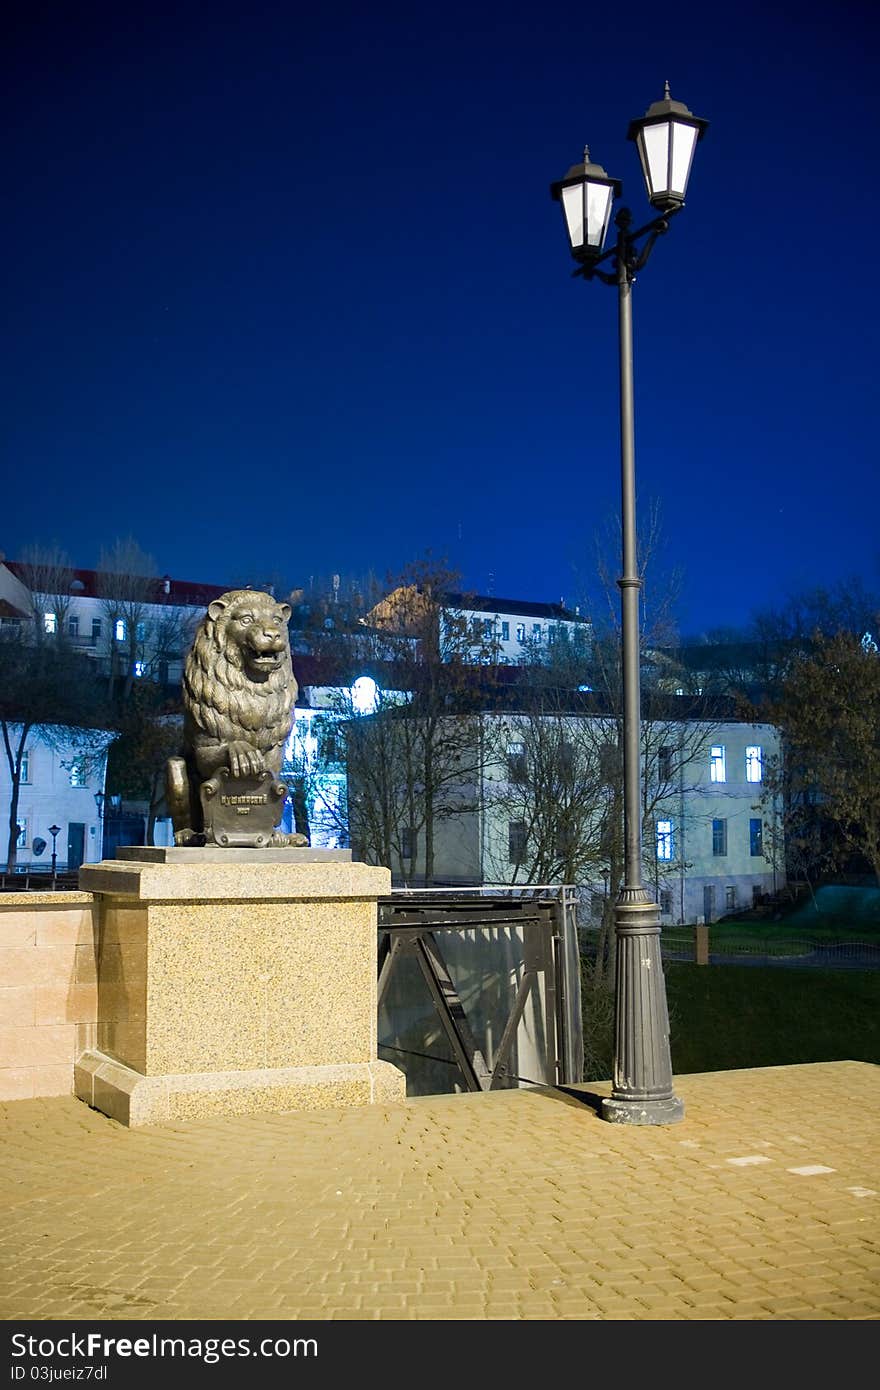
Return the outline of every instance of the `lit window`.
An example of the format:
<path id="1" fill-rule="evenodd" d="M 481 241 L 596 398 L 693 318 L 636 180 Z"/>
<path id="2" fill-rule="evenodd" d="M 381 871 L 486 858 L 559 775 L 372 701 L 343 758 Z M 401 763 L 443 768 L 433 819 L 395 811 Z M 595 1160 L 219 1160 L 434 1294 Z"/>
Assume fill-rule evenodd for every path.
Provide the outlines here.
<path id="1" fill-rule="evenodd" d="M 763 845 L 762 822 L 760 818 L 752 818 L 749 823 L 750 827 L 750 856 L 757 857 L 763 855 Z"/>
<path id="2" fill-rule="evenodd" d="M 526 639 L 526 627 L 524 623 L 518 623 L 516 626 L 516 640 L 522 644 Z"/>
<path id="3" fill-rule="evenodd" d="M 501 639 L 508 642 L 510 634 L 510 628 L 509 621 L 502 621 L 501 626 Z"/>
<path id="4" fill-rule="evenodd" d="M 43 621 L 44 629 L 47 634 L 55 634 L 57 630 L 57 618 L 55 612 L 48 612 L 43 614 Z"/>
<path id="5" fill-rule="evenodd" d="M 18 836 L 16 840 L 16 848 L 21 849 L 27 848 L 28 842 L 28 822 L 27 818 L 19 817 L 17 821 Z"/>
<path id="6" fill-rule="evenodd" d="M 710 750 L 710 780 L 714 783 L 726 783 L 726 754 L 724 745 L 713 745 Z"/>
<path id="7" fill-rule="evenodd" d="M 671 820 L 658 820 L 656 824 L 656 851 L 657 859 L 663 861 L 671 861 L 674 856 L 673 824 Z"/>
<path id="8" fill-rule="evenodd" d="M 750 783 L 760 783 L 762 780 L 762 750 L 761 746 L 747 746 L 746 751 L 746 780 Z"/>
<path id="9" fill-rule="evenodd" d="M 20 776 L 20 783 L 25 784 L 30 783 L 30 751 L 26 750 L 22 753 Z"/>
<path id="10" fill-rule="evenodd" d="M 135 677 L 143 677 L 146 670 L 146 662 L 139 660 L 134 662 L 134 673 Z"/>
<path id="11" fill-rule="evenodd" d="M 508 857 L 510 862 L 517 864 L 523 861 L 526 853 L 527 833 L 525 822 L 520 821 L 513 821 L 508 823 Z"/>
<path id="12" fill-rule="evenodd" d="M 127 625 L 124 619 L 120 618 L 115 621 L 114 630 L 115 641 L 124 642 L 127 637 Z"/>
<path id="13" fill-rule="evenodd" d="M 712 847 L 714 856 L 726 856 L 728 852 L 727 841 L 727 819 L 713 819 L 712 824 Z"/>
<path id="14" fill-rule="evenodd" d="M 82 762 L 76 762 L 70 767 L 70 787 L 86 787 L 86 778 L 85 767 Z"/>
<path id="15" fill-rule="evenodd" d="M 79 617 L 75 615 L 69 618 L 68 623 L 68 632 L 70 637 L 77 637 L 79 634 Z"/>

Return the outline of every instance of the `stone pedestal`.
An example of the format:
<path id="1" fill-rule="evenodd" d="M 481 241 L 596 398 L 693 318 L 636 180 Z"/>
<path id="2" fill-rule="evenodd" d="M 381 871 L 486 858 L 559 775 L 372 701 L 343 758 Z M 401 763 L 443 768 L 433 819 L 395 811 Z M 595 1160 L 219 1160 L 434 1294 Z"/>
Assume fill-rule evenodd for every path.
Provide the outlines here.
<path id="1" fill-rule="evenodd" d="M 75 1068 L 75 1094 L 91 1105 L 130 1127 L 212 1115 L 351 1106 L 405 1100 L 405 1078 L 398 1069 L 377 1059 L 376 976 L 376 898 L 390 891 L 389 871 L 306 850 L 270 851 L 172 849 L 82 866 L 79 886 L 95 894 L 98 905 L 98 1028 L 97 1049 L 82 1053 Z"/>

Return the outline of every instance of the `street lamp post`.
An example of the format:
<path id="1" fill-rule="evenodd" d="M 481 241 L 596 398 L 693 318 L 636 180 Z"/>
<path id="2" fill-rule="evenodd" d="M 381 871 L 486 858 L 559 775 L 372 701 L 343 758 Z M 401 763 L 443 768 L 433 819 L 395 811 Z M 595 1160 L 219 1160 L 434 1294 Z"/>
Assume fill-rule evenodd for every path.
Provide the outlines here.
<path id="1" fill-rule="evenodd" d="M 624 818 L 624 881 L 615 903 L 616 968 L 615 1035 L 612 1096 L 602 1102 L 603 1119 L 633 1125 L 676 1123 L 684 1117 L 683 1102 L 674 1094 L 669 1043 L 668 1012 L 660 946 L 660 912 L 643 882 L 641 813 L 639 595 L 642 583 L 637 564 L 631 292 L 637 273 L 645 266 L 658 238 L 667 231 L 670 218 L 682 209 L 695 146 L 708 125 L 681 103 L 671 99 L 667 82 L 664 98 L 651 106 L 645 116 L 631 123 L 627 136 L 637 144 L 649 200 L 660 215 L 634 232 L 629 208 L 622 208 L 616 216 L 617 240 L 613 249 L 602 251 L 615 197 L 622 185 L 592 161 L 585 148 L 583 164 L 572 166 L 565 178 L 550 186 L 553 198 L 562 204 L 572 253 L 579 265 L 574 274 L 618 287 L 622 532 L 621 616 L 622 631 Z M 609 261 L 614 270 L 600 268 Z"/>
<path id="2" fill-rule="evenodd" d="M 56 864 L 57 860 L 56 851 L 56 840 L 61 828 L 54 824 L 48 828 L 52 838 L 51 872 L 53 889 L 56 882 Z"/>

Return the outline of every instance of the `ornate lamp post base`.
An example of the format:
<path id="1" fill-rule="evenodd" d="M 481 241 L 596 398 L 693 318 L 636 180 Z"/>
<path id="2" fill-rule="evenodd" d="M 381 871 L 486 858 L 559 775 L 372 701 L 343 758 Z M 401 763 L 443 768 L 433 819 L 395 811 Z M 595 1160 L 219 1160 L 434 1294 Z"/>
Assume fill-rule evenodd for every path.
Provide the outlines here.
<path id="1" fill-rule="evenodd" d="M 602 1102 L 602 1117 L 611 1123 L 638 1125 L 678 1123 L 684 1116 L 684 1103 L 673 1094 L 668 1014 L 660 944 L 660 921 L 658 907 L 643 887 L 624 888 L 615 906 L 615 930 L 617 946 L 615 1067 L 612 1096 Z"/>

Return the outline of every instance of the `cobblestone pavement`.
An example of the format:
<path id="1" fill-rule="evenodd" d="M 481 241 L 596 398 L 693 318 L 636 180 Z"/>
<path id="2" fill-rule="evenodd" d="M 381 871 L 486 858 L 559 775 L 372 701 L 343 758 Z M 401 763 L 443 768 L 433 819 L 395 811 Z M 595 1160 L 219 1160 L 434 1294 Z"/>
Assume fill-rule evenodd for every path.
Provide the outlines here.
<path id="1" fill-rule="evenodd" d="M 842 1062 L 677 1077 L 687 1116 L 675 1126 L 634 1128 L 604 1123 L 585 1100 L 548 1090 L 420 1099 L 400 1106 L 196 1121 L 129 1131 L 70 1097 L 3 1104 L 2 1313 L 3 1319 L 545 1319 L 877 1319 L 880 1308 L 880 1067 Z"/>

